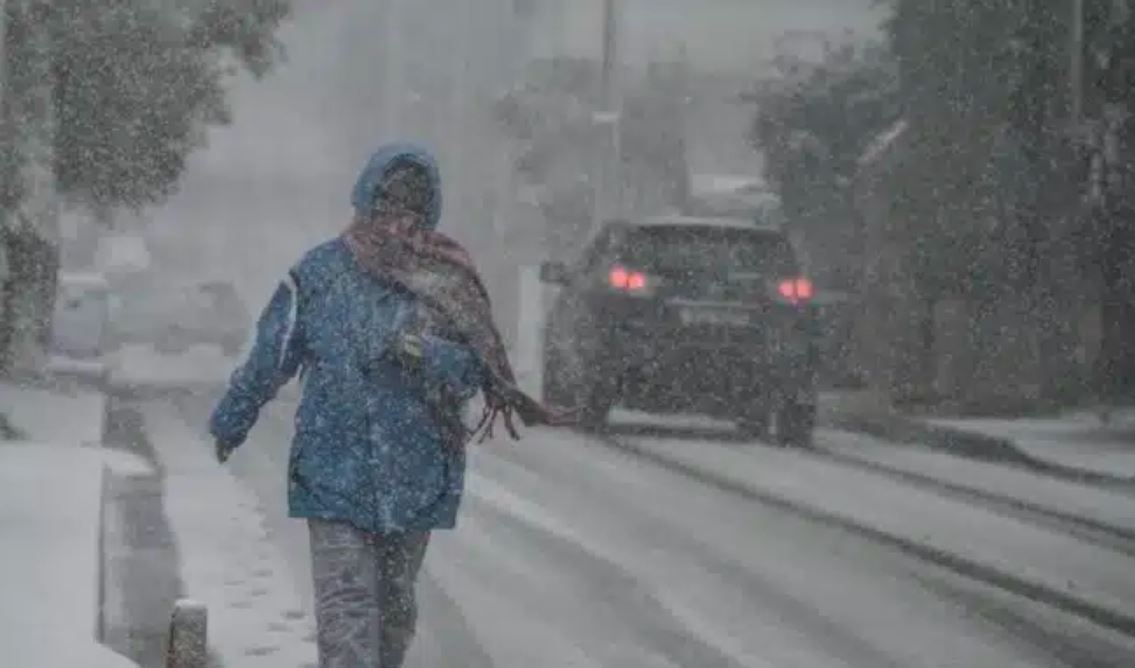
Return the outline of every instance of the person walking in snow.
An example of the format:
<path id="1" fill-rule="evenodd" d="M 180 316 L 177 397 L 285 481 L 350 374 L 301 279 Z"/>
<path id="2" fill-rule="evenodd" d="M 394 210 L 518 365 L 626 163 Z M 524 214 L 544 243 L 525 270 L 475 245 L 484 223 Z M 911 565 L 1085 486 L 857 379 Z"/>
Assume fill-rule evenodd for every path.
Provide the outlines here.
<path id="1" fill-rule="evenodd" d="M 499 418 L 515 439 L 514 414 L 526 425 L 555 423 L 557 417 L 517 388 L 500 335 L 492 320 L 488 295 L 467 253 L 454 241 L 436 231 L 441 211 L 440 179 L 436 162 L 425 150 L 407 145 L 390 145 L 372 155 L 351 192 L 355 218 L 344 234 L 311 250 L 286 274 L 259 319 L 255 342 L 246 362 L 236 370 L 209 423 L 222 464 L 246 438 L 262 407 L 298 372 L 303 388 L 288 471 L 289 515 L 307 520 L 310 534 L 320 666 L 324 668 L 400 667 L 417 623 L 414 585 L 433 530 L 454 528 L 464 483 L 465 446 L 472 438 L 489 436 Z M 480 424 L 470 431 L 462 419 L 466 402 L 481 390 L 486 408 Z"/>

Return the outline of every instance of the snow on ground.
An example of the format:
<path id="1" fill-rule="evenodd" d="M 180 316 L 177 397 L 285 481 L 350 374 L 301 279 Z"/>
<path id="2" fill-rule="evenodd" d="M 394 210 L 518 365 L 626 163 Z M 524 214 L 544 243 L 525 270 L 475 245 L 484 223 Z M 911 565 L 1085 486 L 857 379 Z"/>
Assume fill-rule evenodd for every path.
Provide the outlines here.
<path id="1" fill-rule="evenodd" d="M 873 473 L 818 459 L 805 452 L 776 449 L 758 445 L 706 440 L 649 439 L 630 436 L 623 439 L 638 448 L 721 479 L 899 537 L 905 538 L 1041 585 L 1049 589 L 1117 611 L 1130 610 L 1135 603 L 1135 587 L 1130 578 L 1131 562 L 1124 555 L 1079 541 L 1076 537 L 1029 524 Z"/>
<path id="2" fill-rule="evenodd" d="M 716 432 L 723 432 L 732 429 L 734 423 L 696 414 L 656 415 L 628 409 L 617 408 L 611 411 L 609 424 L 615 428 L 624 427 L 643 427 L 655 429 L 678 431 L 701 430 Z"/>
<path id="3" fill-rule="evenodd" d="M 0 382 L 0 413 L 4 414 L 15 429 L 38 442 L 49 442 L 62 444 L 91 445 L 101 443 L 106 401 L 102 393 L 84 389 L 47 389 Z"/>
<path id="4" fill-rule="evenodd" d="M 897 447 L 873 437 L 840 431 L 821 430 L 816 437 L 816 445 L 827 450 L 900 471 L 922 475 L 951 484 L 995 494 L 1066 514 L 1104 523 L 1135 533 L 1135 496 L 1091 485 L 1060 480 L 1011 467 L 963 458 L 946 453 L 911 447 Z"/>
<path id="5" fill-rule="evenodd" d="M 503 441 L 474 449 L 465 504 L 457 531 L 436 532 L 419 587 L 423 617 L 406 667 L 465 666 L 473 668 L 742 666 L 935 666 L 947 655 L 960 666 L 1037 666 L 1029 651 L 1014 649 L 902 574 L 910 565 L 871 546 L 857 546 L 840 532 L 808 527 L 645 462 L 637 462 L 568 431 L 528 430 L 522 442 Z M 304 578 L 309 567 L 301 524 L 284 518 L 284 475 L 292 405 L 272 404 L 233 461 L 233 470 L 260 493 L 278 529 L 273 537 Z M 186 416 L 188 423 L 201 423 L 210 406 L 202 397 Z"/>
<path id="6" fill-rule="evenodd" d="M 215 460 L 211 444 L 161 404 L 150 404 L 144 412 L 147 430 L 166 475 L 166 508 L 182 562 L 182 578 L 187 595 L 208 605 L 209 645 L 228 666 L 244 668 L 315 665 L 314 623 L 306 613 L 288 565 L 266 529 L 256 495 Z"/>
<path id="7" fill-rule="evenodd" d="M 606 449 L 570 431 L 533 430 L 521 444 L 497 443 L 475 454 L 465 512 L 457 532 L 441 534 L 427 567 L 451 594 L 498 665 L 534 665 L 529 645 L 507 635 L 514 618 L 568 658 L 578 651 L 598 665 L 878 666 L 955 665 L 1043 665 L 983 629 L 981 624 L 912 581 L 911 571 L 927 576 L 924 568 L 864 541 L 714 489 L 643 460 Z M 701 443 L 685 442 L 696 452 Z"/>
<path id="8" fill-rule="evenodd" d="M 1009 666 L 1083 665 L 1053 660 L 1049 645 L 1060 646 L 1061 656 L 1095 656 L 1098 666 L 1129 653 L 1130 644 L 1100 651 L 1099 632 L 1052 610 L 964 581 L 846 533 L 720 491 L 569 431 L 536 429 L 517 444 L 505 438 L 473 450 L 465 504 L 457 530 L 436 532 L 419 587 L 423 619 L 407 667 L 462 665 L 475 668 L 624 666 L 630 668 L 718 665 L 725 666 Z M 277 541 L 297 572 L 308 573 L 302 524 L 284 519 L 283 484 L 292 407 L 283 402 L 271 405 L 233 463 L 233 470 L 265 499 Z M 181 403 L 191 424 L 203 423 L 211 404 L 202 397 Z M 1008 631 L 984 619 L 985 614 L 1025 620 Z M 708 431 L 713 424 L 694 420 L 695 428 L 674 427 L 679 433 Z M 700 442 L 685 441 L 692 451 L 704 450 Z"/>
<path id="9" fill-rule="evenodd" d="M 25 668 L 56 668 L 64 666 L 89 666 L 93 668 L 124 668 L 135 664 L 98 643 L 95 637 L 99 600 L 98 560 L 100 497 L 105 454 L 101 449 L 71 444 L 22 443 L 0 443 L 0 593 L 0 640 L 4 665 Z"/>
<path id="10" fill-rule="evenodd" d="M 421 579 L 422 623 L 408 666 L 676 666 L 697 665 L 778 666 L 1055 665 L 1050 649 L 1060 647 L 1061 656 L 1125 656 L 1125 648 L 1098 654 L 1099 630 L 1046 607 L 957 578 L 848 534 L 713 488 L 570 431 L 528 429 L 522 442 L 499 441 L 473 451 L 466 501 L 457 531 L 437 532 Z M 760 487 L 765 479 L 787 479 L 794 493 L 817 496 L 825 507 L 851 506 L 853 516 L 880 514 L 882 524 L 909 537 L 969 545 L 978 556 L 997 557 L 1014 572 L 1050 574 L 1066 558 L 1061 576 L 1094 569 L 1100 555 L 1063 550 L 1070 540 L 997 516 L 986 522 L 987 511 L 926 493 L 888 478 L 853 475 L 850 484 L 838 481 L 846 467 L 810 466 L 814 455 L 701 436 L 724 425 L 707 421 L 678 419 L 649 438 L 629 427 L 615 427 L 644 441 L 687 450 L 690 458 L 721 463 L 721 449 L 745 456 L 745 465 L 728 462 L 730 471 Z M 274 541 L 292 565 L 293 577 L 308 570 L 302 527 L 284 519 L 283 488 L 292 406 L 282 401 L 269 407 L 231 468 L 265 500 Z M 192 424 L 203 424 L 212 402 L 193 396 L 163 409 Z M 1024 620 L 1010 631 L 984 623 L 984 614 Z M 1116 577 L 1117 570 L 1105 555 L 1102 575 L 1091 574 L 1093 597 L 1100 577 Z M 620 423 L 639 423 L 639 416 L 619 413 Z M 843 501 L 860 494 L 867 501 Z"/>
<path id="11" fill-rule="evenodd" d="M 929 420 L 932 424 L 970 431 L 1008 440 L 1033 457 L 1065 466 L 1121 476 L 1135 478 L 1135 410 L 1125 409 L 1113 413 L 1109 424 L 1104 424 L 1097 413 L 1073 413 L 1057 418 L 995 419 L 941 419 Z"/>

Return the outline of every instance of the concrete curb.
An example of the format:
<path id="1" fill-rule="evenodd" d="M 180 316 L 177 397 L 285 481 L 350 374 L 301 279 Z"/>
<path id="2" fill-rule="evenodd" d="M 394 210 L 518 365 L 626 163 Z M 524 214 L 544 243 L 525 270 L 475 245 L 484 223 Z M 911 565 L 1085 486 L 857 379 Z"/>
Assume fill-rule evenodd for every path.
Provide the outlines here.
<path id="1" fill-rule="evenodd" d="M 207 610 L 204 604 L 188 599 L 180 599 L 175 603 L 169 626 L 165 668 L 205 668 L 209 660 L 207 641 Z"/>
<path id="2" fill-rule="evenodd" d="M 179 559 L 164 513 L 164 482 L 161 471 L 154 461 L 135 414 L 111 397 L 107 401 L 104 450 L 107 454 L 101 505 L 100 557 L 100 639 L 105 645 L 145 666 L 162 666 L 165 657 L 170 611 L 182 593 L 181 583 L 177 576 Z"/>
<path id="3" fill-rule="evenodd" d="M 870 435 L 891 443 L 920 446 L 961 457 L 1015 466 L 1062 480 L 1135 490 L 1135 479 L 1065 465 L 1038 458 L 1019 448 L 1013 441 L 957 428 L 931 424 L 921 420 L 900 414 L 872 414 L 840 413 L 823 419 L 824 426 Z"/>

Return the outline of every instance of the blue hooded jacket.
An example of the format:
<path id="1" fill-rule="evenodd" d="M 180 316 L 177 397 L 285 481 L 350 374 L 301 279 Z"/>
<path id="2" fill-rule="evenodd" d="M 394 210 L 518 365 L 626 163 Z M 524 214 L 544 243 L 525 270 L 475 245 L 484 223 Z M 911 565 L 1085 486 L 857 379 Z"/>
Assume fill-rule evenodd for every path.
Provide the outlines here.
<path id="1" fill-rule="evenodd" d="M 282 281 L 259 319 L 255 342 L 246 362 L 233 373 L 228 390 L 213 413 L 209 430 L 219 442 L 234 447 L 244 442 L 262 407 L 299 371 L 303 393 L 296 417 L 288 474 L 289 511 L 292 517 L 340 520 L 366 531 L 381 533 L 453 528 L 464 484 L 465 453 L 444 440 L 438 418 L 427 398 L 444 387 L 455 400 L 454 411 L 460 411 L 481 385 L 484 371 L 469 347 L 430 335 L 423 336 L 422 362 L 413 369 L 400 362 L 395 350 L 400 333 L 418 322 L 421 307 L 414 295 L 374 278 L 358 265 L 342 239 L 331 240 L 308 252 Z M 425 168 L 432 188 L 428 224 L 436 227 L 441 213 L 440 179 L 436 163 L 426 151 L 410 145 L 390 145 L 372 155 L 359 177 L 350 200 L 358 213 L 370 213 L 378 185 L 393 166 L 407 160 Z"/>

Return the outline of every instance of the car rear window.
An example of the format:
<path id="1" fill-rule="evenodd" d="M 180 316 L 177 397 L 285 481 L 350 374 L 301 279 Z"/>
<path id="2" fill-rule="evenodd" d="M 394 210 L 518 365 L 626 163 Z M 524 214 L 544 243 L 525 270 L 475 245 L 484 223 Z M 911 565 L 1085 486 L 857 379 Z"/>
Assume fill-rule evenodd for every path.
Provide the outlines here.
<path id="1" fill-rule="evenodd" d="M 620 261 L 645 269 L 665 273 L 691 272 L 738 273 L 751 272 L 782 276 L 794 275 L 798 271 L 792 248 L 783 236 L 765 231 L 705 226 L 659 226 L 633 228 L 627 231 L 618 245 L 617 256 Z"/>

